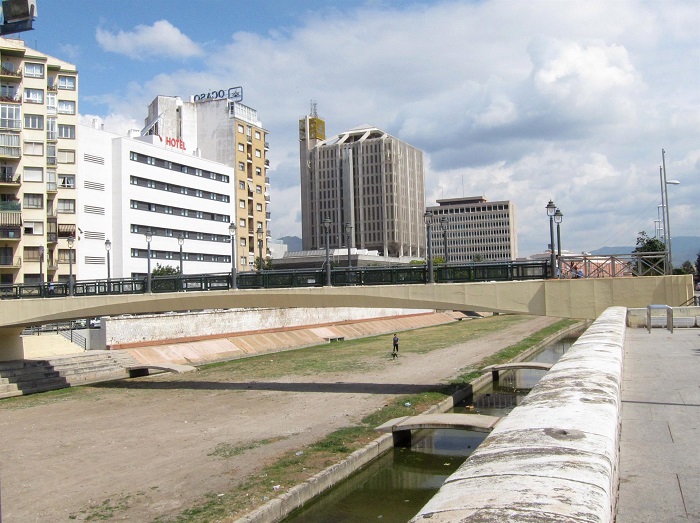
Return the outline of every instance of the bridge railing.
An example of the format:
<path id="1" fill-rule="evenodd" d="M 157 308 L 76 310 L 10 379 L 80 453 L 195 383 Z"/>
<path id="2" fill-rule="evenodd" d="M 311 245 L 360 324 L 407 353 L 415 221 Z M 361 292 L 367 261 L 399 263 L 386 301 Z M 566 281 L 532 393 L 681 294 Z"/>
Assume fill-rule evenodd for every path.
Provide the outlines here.
<path id="1" fill-rule="evenodd" d="M 591 256 L 586 255 L 562 257 L 562 278 L 574 277 L 576 271 L 581 268 L 584 277 L 602 277 L 664 275 L 667 261 L 666 253 L 635 253 L 628 255 Z M 455 264 L 443 264 L 433 267 L 433 282 L 438 283 L 454 283 L 545 279 L 551 275 L 548 259 L 511 262 Z M 336 286 L 370 285 L 425 284 L 429 279 L 426 265 L 383 267 L 344 267 L 331 269 L 331 285 Z M 237 273 L 236 286 L 241 289 L 306 287 L 318 287 L 326 285 L 326 268 L 271 270 Z M 159 293 L 197 291 L 226 290 L 232 288 L 231 274 L 227 272 L 211 274 L 153 276 L 151 280 L 151 292 Z M 83 296 L 114 294 L 142 294 L 147 292 L 147 278 L 138 278 L 82 280 L 73 282 L 73 296 Z M 12 284 L 0 284 L 0 298 L 8 299 L 65 297 L 71 295 L 68 282 Z"/>

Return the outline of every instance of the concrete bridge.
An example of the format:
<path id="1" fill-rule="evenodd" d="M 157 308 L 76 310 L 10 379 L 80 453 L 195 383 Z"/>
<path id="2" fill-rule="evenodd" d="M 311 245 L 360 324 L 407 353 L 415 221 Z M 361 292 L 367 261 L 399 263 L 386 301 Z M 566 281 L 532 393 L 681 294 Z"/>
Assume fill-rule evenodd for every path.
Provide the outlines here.
<path id="1" fill-rule="evenodd" d="M 436 414 L 425 414 L 413 416 L 406 416 L 389 420 L 375 429 L 379 432 L 392 433 L 394 437 L 394 445 L 411 447 L 411 431 L 425 429 L 456 429 L 489 432 L 501 421 L 501 417 L 473 414 L 443 413 Z"/>
<path id="2" fill-rule="evenodd" d="M 483 368 L 482 372 L 492 371 L 492 380 L 495 382 L 499 381 L 499 373 L 500 371 L 529 369 L 530 370 L 541 370 L 546 371 L 550 370 L 553 364 L 549 363 L 535 362 L 528 361 L 526 362 L 520 362 L 506 363 L 488 366 Z"/>
<path id="3" fill-rule="evenodd" d="M 468 310 L 519 313 L 566 318 L 595 319 L 610 306 L 645 307 L 651 302 L 679 306 L 693 299 L 692 275 L 663 276 L 537 280 L 496 282 L 326 287 L 205 291 L 146 294 L 128 294 L 0 300 L 0 360 L 22 359 L 24 354 L 20 334 L 25 327 L 80 318 L 192 310 L 244 308 L 315 308 L 338 307 Z"/>

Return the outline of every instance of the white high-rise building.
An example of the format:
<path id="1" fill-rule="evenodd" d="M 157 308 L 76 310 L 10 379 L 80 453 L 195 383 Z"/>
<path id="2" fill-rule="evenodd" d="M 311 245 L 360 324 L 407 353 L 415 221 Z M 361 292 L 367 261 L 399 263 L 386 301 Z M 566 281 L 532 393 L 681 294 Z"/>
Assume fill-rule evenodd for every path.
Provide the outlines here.
<path id="1" fill-rule="evenodd" d="M 78 210 L 77 275 L 80 280 L 106 279 L 109 271 L 111 278 L 141 277 L 147 275 L 149 247 L 151 271 L 159 264 L 179 269 L 182 257 L 183 274 L 222 273 L 230 271 L 232 251 L 228 225 L 234 220 L 236 208 L 232 198 L 234 179 L 234 168 L 163 146 L 158 137 L 128 138 L 93 128 L 80 126 L 79 191 L 81 204 Z M 241 265 L 248 265 L 248 253 L 240 253 Z M 150 246 L 147 241 L 146 232 L 151 236 Z"/>
<path id="2" fill-rule="evenodd" d="M 348 247 L 346 237 L 350 237 L 350 247 L 377 251 L 382 255 L 394 257 L 405 256 L 422 256 L 425 249 L 425 234 L 423 214 L 425 209 L 423 156 L 421 151 L 375 127 L 364 125 L 349 130 L 329 139 L 325 139 L 325 124 L 315 113 L 299 121 L 302 225 L 303 250 L 324 249 L 326 233 L 324 220 L 329 220 L 330 248 Z"/>

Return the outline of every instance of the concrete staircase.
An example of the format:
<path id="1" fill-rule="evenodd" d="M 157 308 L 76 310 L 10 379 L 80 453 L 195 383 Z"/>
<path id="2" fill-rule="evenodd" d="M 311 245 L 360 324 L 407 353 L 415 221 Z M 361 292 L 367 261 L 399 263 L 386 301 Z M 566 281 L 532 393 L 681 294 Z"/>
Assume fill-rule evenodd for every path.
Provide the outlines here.
<path id="1" fill-rule="evenodd" d="M 129 377 L 128 367 L 140 364 L 127 351 L 89 351 L 78 355 L 62 356 L 49 359 L 31 359 L 0 362 L 0 399 L 15 396 L 25 395 L 74 386 Z"/>

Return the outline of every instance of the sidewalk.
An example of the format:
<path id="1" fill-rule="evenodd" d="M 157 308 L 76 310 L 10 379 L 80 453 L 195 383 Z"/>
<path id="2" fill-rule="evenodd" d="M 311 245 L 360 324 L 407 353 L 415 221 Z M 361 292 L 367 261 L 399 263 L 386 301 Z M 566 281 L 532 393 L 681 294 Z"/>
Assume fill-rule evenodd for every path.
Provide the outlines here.
<path id="1" fill-rule="evenodd" d="M 616 523 L 659 522 L 666 523 L 700 521 L 700 328 L 675 328 L 673 335 L 667 329 L 655 328 L 650 334 L 643 327 L 626 331 L 622 393 L 622 417 L 620 463 L 620 484 Z"/>

